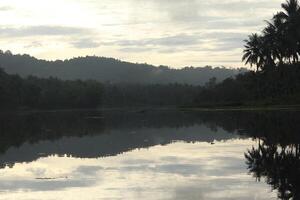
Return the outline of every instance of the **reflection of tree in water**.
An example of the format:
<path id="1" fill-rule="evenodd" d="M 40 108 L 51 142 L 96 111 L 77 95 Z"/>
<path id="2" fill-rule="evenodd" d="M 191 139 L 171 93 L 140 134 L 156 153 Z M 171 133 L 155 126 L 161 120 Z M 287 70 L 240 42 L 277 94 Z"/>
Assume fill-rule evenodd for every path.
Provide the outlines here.
<path id="1" fill-rule="evenodd" d="M 146 148 L 157 145 L 166 145 L 175 141 L 194 142 L 198 141 L 212 143 L 210 142 L 231 139 L 238 136 L 222 131 L 218 132 L 217 127 L 211 122 L 212 126 L 203 124 L 201 115 L 193 112 L 189 113 L 176 111 L 144 110 L 141 112 L 139 108 L 137 111 L 132 110 L 112 111 L 114 110 L 90 111 L 73 111 L 51 112 L 16 113 L 0 114 L 0 169 L 7 166 L 13 167 L 15 163 L 24 162 L 30 162 L 42 157 L 53 155 L 63 156 L 68 155 L 78 158 L 96 158 L 108 156 L 112 156 L 135 149 Z M 209 131 L 208 127 L 209 127 L 215 131 Z"/>
<path id="2" fill-rule="evenodd" d="M 285 200 L 292 199 L 300 199 L 300 145 L 298 144 L 283 145 L 277 144 L 271 144 L 263 140 L 259 140 L 258 147 L 254 147 L 245 154 L 246 162 L 248 166 L 249 172 L 255 176 L 259 182 L 263 178 L 265 178 L 267 183 L 271 185 L 273 189 L 278 190 L 278 197 Z"/>

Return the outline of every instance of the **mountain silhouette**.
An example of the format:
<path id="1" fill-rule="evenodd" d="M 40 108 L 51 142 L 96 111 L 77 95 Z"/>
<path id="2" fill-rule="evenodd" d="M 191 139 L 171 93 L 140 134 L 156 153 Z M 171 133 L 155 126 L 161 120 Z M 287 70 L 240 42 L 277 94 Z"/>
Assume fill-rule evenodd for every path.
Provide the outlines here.
<path id="1" fill-rule="evenodd" d="M 31 75 L 43 78 L 54 77 L 67 80 L 74 80 L 79 79 L 83 80 L 92 79 L 102 82 L 117 83 L 128 83 L 151 84 L 161 84 L 176 83 L 196 85 L 202 85 L 209 81 L 209 79 L 213 77 L 217 78 L 217 81 L 221 81 L 225 79 L 236 75 L 247 70 L 243 68 L 239 69 L 230 69 L 222 67 L 212 68 L 211 66 L 201 67 L 186 67 L 182 69 L 173 69 L 166 66 L 155 66 L 147 64 L 140 64 L 121 61 L 113 58 L 109 58 L 93 56 L 79 57 L 66 60 L 59 60 L 51 61 L 41 60 L 28 55 L 14 55 L 9 51 L 4 52 L 0 50 L 0 68 L 3 68 L 8 74 L 18 74 L 24 77 Z"/>

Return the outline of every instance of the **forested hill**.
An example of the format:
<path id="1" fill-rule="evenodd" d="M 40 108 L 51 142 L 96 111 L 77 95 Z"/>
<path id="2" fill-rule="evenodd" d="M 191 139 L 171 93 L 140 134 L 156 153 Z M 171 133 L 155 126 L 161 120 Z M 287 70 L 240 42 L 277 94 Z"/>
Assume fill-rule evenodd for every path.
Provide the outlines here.
<path id="1" fill-rule="evenodd" d="M 24 77 L 30 75 L 32 75 L 43 78 L 54 77 L 67 80 L 82 79 L 82 80 L 91 79 L 103 82 L 118 83 L 132 83 L 159 84 L 176 83 L 198 85 L 202 85 L 208 81 L 211 77 L 216 77 L 218 81 L 222 81 L 227 78 L 234 76 L 241 72 L 245 72 L 247 69 L 234 69 L 205 67 L 201 68 L 187 67 L 179 70 L 177 69 L 172 69 L 165 66 L 156 67 L 152 65 L 144 64 L 138 64 L 125 62 L 111 58 L 98 57 L 94 56 L 80 57 L 67 60 L 46 61 L 37 59 L 28 55 L 13 55 L 10 51 L 4 52 L 0 51 L 0 68 L 3 68 L 8 74 L 18 74 Z"/>

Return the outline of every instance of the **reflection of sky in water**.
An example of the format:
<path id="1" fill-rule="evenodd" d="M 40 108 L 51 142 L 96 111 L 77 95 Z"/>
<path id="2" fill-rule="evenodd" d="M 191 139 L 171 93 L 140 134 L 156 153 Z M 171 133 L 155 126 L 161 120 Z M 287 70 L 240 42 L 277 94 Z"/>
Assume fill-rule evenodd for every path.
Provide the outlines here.
<path id="1" fill-rule="evenodd" d="M 123 199 L 227 199 L 276 199 L 276 192 L 272 192 L 268 185 L 263 183 L 257 183 L 246 171 L 244 152 L 256 143 L 250 140 L 233 139 L 225 142 L 217 142 L 213 145 L 204 142 L 190 143 L 177 142 L 163 146 L 155 146 L 148 149 L 140 149 L 114 156 L 96 159 L 83 159 L 68 157 L 49 156 L 27 164 L 17 164 L 12 168 L 0 169 L 0 199 Z"/>

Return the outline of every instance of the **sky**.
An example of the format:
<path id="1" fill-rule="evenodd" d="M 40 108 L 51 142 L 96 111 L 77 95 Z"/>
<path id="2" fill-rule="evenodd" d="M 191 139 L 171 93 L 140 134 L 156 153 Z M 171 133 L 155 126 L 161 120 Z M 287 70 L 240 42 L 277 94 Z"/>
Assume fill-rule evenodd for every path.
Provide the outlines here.
<path id="1" fill-rule="evenodd" d="M 198 67 L 208 65 L 214 66 L 239 67 L 245 66 L 241 60 L 244 42 L 248 35 L 254 32 L 259 32 L 266 24 L 265 20 L 269 20 L 279 9 L 284 0 L 155 0 L 25 0 L 0 0 L 0 45 L 2 50 L 10 50 L 14 53 L 29 54 L 38 58 L 51 60 L 60 59 L 66 59 L 79 56 L 94 55 L 114 58 L 132 62 L 145 63 L 157 65 L 165 65 L 176 68 L 191 66 Z"/>

